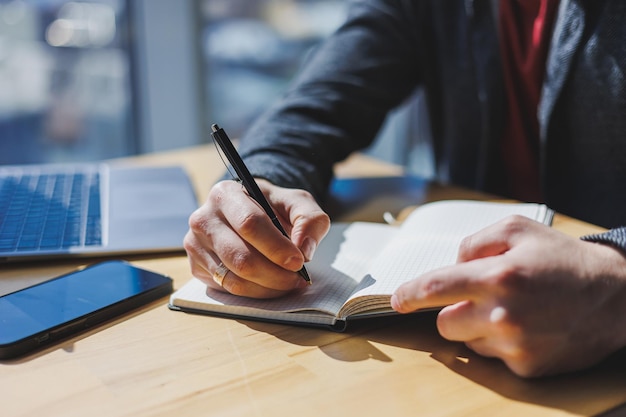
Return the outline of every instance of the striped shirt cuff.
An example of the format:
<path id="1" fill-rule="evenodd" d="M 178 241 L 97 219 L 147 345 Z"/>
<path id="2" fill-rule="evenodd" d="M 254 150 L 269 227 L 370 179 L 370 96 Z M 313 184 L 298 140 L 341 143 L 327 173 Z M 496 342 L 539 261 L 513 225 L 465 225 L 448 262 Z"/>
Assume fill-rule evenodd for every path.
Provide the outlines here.
<path id="1" fill-rule="evenodd" d="M 626 253 L 626 227 L 620 227 L 602 233 L 587 235 L 581 237 L 582 240 L 591 242 L 607 244 L 614 247 L 619 249 L 625 253 Z"/>

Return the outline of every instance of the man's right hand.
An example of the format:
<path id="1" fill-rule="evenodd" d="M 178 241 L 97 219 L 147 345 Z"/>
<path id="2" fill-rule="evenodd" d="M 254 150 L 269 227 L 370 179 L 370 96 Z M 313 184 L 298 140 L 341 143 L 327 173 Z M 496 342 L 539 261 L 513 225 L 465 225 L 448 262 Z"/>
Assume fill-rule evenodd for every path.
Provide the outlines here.
<path id="1" fill-rule="evenodd" d="M 330 226 L 330 218 L 319 206 L 311 194 L 305 191 L 278 187 L 265 180 L 256 180 L 290 238 L 285 237 L 273 224 L 265 212 L 246 192 L 242 185 L 234 181 L 222 181 L 213 186 L 205 203 L 191 215 L 189 221 L 190 229 L 184 239 L 184 246 L 190 262 L 192 274 L 212 288 L 237 295 L 259 298 L 278 297 L 308 284 L 297 272 L 311 259 L 317 246 L 326 234 Z"/>

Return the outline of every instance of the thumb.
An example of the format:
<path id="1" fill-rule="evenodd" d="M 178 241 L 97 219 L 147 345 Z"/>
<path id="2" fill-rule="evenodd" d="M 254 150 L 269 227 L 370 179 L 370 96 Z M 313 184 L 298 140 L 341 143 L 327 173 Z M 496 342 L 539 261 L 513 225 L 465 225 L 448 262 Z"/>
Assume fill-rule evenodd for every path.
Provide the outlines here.
<path id="1" fill-rule="evenodd" d="M 291 237 L 292 241 L 301 251 L 306 261 L 310 261 L 313 257 L 317 247 L 328 231 L 330 226 L 330 218 L 313 200 L 314 206 L 306 204 L 292 206 L 293 210 L 291 213 L 293 227 Z"/>
<path id="2" fill-rule="evenodd" d="M 324 212 L 310 193 L 304 190 L 296 189 L 289 189 L 276 186 L 262 180 L 261 184 L 268 193 L 274 207 L 280 216 L 288 220 L 290 231 L 290 238 L 293 244 L 300 250 L 304 257 L 305 261 L 309 261 L 313 258 L 316 248 L 327 233 L 330 227 L 330 217 Z"/>

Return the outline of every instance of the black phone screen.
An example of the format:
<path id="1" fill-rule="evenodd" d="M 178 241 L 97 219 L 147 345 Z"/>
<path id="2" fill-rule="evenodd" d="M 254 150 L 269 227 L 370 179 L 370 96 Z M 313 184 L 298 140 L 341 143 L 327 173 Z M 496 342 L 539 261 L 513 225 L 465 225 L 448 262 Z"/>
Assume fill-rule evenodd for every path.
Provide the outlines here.
<path id="1" fill-rule="evenodd" d="M 9 357 L 83 329 L 168 294 L 172 291 L 172 280 L 162 275 L 135 267 L 123 261 L 111 261 L 97 264 L 78 271 L 67 274 L 28 288 L 0 297 L 0 357 Z"/>

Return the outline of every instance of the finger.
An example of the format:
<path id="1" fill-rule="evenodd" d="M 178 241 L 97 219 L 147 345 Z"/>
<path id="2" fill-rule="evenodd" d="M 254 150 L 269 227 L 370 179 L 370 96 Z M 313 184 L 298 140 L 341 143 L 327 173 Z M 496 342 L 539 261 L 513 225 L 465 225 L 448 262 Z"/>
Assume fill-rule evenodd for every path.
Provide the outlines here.
<path id="1" fill-rule="evenodd" d="M 229 270 L 221 280 L 221 285 L 211 285 L 211 287 L 221 291 L 225 291 L 234 295 L 243 296 L 260 299 L 267 298 L 274 298 L 285 294 L 285 291 L 264 287 L 253 282 L 242 278 L 238 276 L 232 271 Z"/>
<path id="2" fill-rule="evenodd" d="M 519 375 L 524 375 L 528 373 L 529 366 L 533 363 L 532 359 L 514 339 L 495 336 L 496 337 L 485 337 L 466 342 L 466 346 L 481 356 L 499 358 L 514 372 Z"/>
<path id="3" fill-rule="evenodd" d="M 208 256 L 209 260 L 209 264 L 207 268 L 202 268 L 199 275 L 194 274 L 195 277 L 201 280 L 212 288 L 224 292 L 228 292 L 235 295 L 244 296 L 252 298 L 274 298 L 285 294 L 296 288 L 300 288 L 305 286 L 304 281 L 298 278 L 296 273 L 291 273 L 281 268 L 281 271 L 290 275 L 287 280 L 274 279 L 274 276 L 267 280 L 269 286 L 258 283 L 250 279 L 239 276 L 236 271 L 230 268 L 228 261 L 220 261 L 216 255 Z M 266 283 L 260 278 L 261 274 L 254 275 L 254 279 Z M 286 285 L 283 283 L 292 281 L 294 284 Z"/>
<path id="4" fill-rule="evenodd" d="M 221 233 L 219 239 L 213 242 L 215 256 L 232 272 L 241 279 L 266 289 L 271 292 L 276 291 L 283 293 L 305 286 L 306 282 L 295 272 L 286 269 L 270 261 L 250 244 L 240 239 L 238 235 L 229 228 Z M 244 292 L 248 285 L 238 285 L 237 295 L 248 295 Z"/>
<path id="5" fill-rule="evenodd" d="M 465 342 L 486 337 L 513 337 L 517 334 L 514 326 L 509 320 L 509 314 L 506 308 L 500 305 L 495 305 L 487 300 L 483 300 L 479 302 L 464 301 L 444 307 L 439 313 L 437 319 L 437 325 L 440 335 L 448 340 Z"/>
<path id="6" fill-rule="evenodd" d="M 309 192 L 303 190 L 289 189 L 284 189 L 276 187 L 268 187 L 266 181 L 260 181 L 263 190 L 267 190 L 268 196 L 274 207 L 278 215 L 282 218 L 288 219 L 286 223 L 290 224 L 290 238 L 294 245 L 300 249 L 306 261 L 310 261 L 313 258 L 315 250 L 330 228 L 330 217 L 323 211 Z"/>
<path id="7" fill-rule="evenodd" d="M 258 299 L 276 298 L 285 295 L 285 291 L 275 290 L 260 286 L 250 281 L 242 279 L 231 272 L 228 275 L 228 279 L 225 279 L 223 285 L 223 289 L 234 295 L 248 297 Z"/>
<path id="8" fill-rule="evenodd" d="M 290 271 L 298 271 L 303 267 L 304 257 L 298 248 L 286 237 L 276 227 L 261 206 L 248 196 L 238 184 L 234 183 L 215 189 L 216 198 L 221 202 L 220 211 L 224 220 L 240 238 L 273 263 Z M 223 236 L 219 236 L 220 241 Z"/>
<path id="9" fill-rule="evenodd" d="M 224 262 L 227 267 L 236 274 L 244 279 L 249 280 L 264 288 L 285 292 L 304 286 L 304 281 L 294 272 L 289 271 L 271 262 L 254 248 L 246 242 L 225 223 L 210 212 L 206 206 L 195 212 L 190 218 L 190 229 L 185 237 L 184 242 L 191 268 L 192 274 L 213 288 L 218 289 L 213 280 L 213 273 L 220 262 Z"/>
<path id="10" fill-rule="evenodd" d="M 520 233 L 533 226 L 533 222 L 524 216 L 514 215 L 506 218 L 471 235 L 463 239 L 459 247 L 457 262 L 462 262 L 501 254 L 509 250 L 514 244 Z"/>
<path id="11" fill-rule="evenodd" d="M 477 339 L 485 336 L 485 324 L 479 307 L 474 303 L 470 301 L 462 301 L 455 304 L 450 305 L 442 309 L 437 316 L 437 327 L 440 335 L 446 339 L 453 341 L 467 341 Z"/>
<path id="12" fill-rule="evenodd" d="M 488 282 L 488 278 L 498 270 L 497 258 L 487 258 L 448 266 L 432 271 L 401 285 L 392 296 L 391 303 L 394 310 L 404 313 L 426 308 L 439 307 L 455 304 L 462 301 L 477 301 L 488 296 L 490 291 Z"/>
<path id="13" fill-rule="evenodd" d="M 192 275 L 197 278 L 210 285 L 212 274 L 209 268 L 214 262 L 210 255 L 208 240 L 203 233 L 195 233 L 191 227 L 184 239 L 183 246 L 186 251 Z"/>

